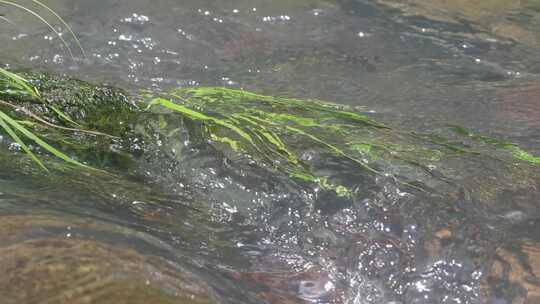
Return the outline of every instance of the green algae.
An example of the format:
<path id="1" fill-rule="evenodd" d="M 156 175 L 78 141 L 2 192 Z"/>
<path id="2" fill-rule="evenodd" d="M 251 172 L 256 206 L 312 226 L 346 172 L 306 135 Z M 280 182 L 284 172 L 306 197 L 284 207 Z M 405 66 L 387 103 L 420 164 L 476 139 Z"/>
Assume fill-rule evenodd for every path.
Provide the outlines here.
<path id="1" fill-rule="evenodd" d="M 461 158 L 465 163 L 482 162 L 490 159 L 506 161 L 517 160 L 533 165 L 539 164 L 538 159 L 515 145 L 502 142 L 484 136 L 453 132 L 459 137 L 437 134 L 424 134 L 393 129 L 345 106 L 314 100 L 267 96 L 245 91 L 225 88 L 204 87 L 179 89 L 151 100 L 148 110 L 159 105 L 189 119 L 202 123 L 209 139 L 227 146 L 236 152 L 247 154 L 257 162 L 285 174 L 294 180 L 318 184 L 321 189 L 334 191 L 338 196 L 351 196 L 352 190 L 345 181 L 325 173 L 321 175 L 317 170 L 322 164 L 305 159 L 302 155 L 306 149 L 313 148 L 324 157 L 349 162 L 359 174 L 394 178 L 401 184 L 411 189 L 423 191 L 424 187 L 418 185 L 414 177 L 403 176 L 398 168 L 418 169 L 432 176 L 432 168 L 441 168 L 442 179 L 448 179 L 444 174 L 456 174 L 454 170 L 446 170 L 445 164 Z M 487 152 L 483 144 L 490 143 L 509 155 Z"/>
<path id="2" fill-rule="evenodd" d="M 325 177 L 314 175 L 309 168 L 309 164 L 300 160 L 299 153 L 285 143 L 295 138 L 297 142 L 309 141 L 322 147 L 332 154 L 352 161 L 360 168 L 373 174 L 383 174 L 348 152 L 335 145 L 316 136 L 310 129 L 322 129 L 335 127 L 331 121 L 338 119 L 345 122 L 378 129 L 387 129 L 381 124 L 377 123 L 362 115 L 345 111 L 343 107 L 322 102 L 266 96 L 244 91 L 221 88 L 204 88 L 196 89 L 190 88 L 172 92 L 167 98 L 155 98 L 150 103 L 149 108 L 159 105 L 179 113 L 188 118 L 202 122 L 207 125 L 207 130 L 215 130 L 210 132 L 210 138 L 218 142 L 227 144 L 234 150 L 246 153 L 295 179 L 317 183 L 323 190 L 331 189 L 341 196 L 349 195 L 350 191 L 343 185 L 330 183 Z M 181 105 L 172 101 L 180 101 Z"/>
<path id="3" fill-rule="evenodd" d="M 477 141 L 482 142 L 507 151 L 513 156 L 517 159 L 536 165 L 540 165 L 540 158 L 532 155 L 515 144 L 507 142 L 487 136 L 478 134 L 472 131 L 467 129 L 460 126 L 452 126 L 451 129 L 456 133 L 468 137 Z"/>

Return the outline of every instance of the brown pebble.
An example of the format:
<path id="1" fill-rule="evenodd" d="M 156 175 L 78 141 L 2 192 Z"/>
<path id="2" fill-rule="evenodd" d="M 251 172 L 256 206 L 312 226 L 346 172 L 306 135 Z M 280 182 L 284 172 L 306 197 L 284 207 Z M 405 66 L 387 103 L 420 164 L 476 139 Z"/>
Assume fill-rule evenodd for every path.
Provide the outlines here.
<path id="1" fill-rule="evenodd" d="M 439 238 L 440 239 L 446 239 L 451 237 L 452 236 L 452 232 L 448 229 L 446 228 L 442 228 L 444 229 L 441 229 L 435 233 L 435 237 Z"/>

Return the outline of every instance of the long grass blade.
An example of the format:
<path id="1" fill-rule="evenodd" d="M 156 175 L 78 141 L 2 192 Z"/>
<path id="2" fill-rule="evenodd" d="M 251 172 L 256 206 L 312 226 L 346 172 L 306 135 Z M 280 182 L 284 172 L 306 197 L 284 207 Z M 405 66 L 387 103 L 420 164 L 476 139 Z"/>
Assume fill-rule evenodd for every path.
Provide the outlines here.
<path id="1" fill-rule="evenodd" d="M 59 117 L 72 124 L 78 127 L 80 127 L 82 126 L 78 123 L 72 120 L 69 116 L 53 105 L 49 105 L 49 108 L 53 110 Z"/>
<path id="2" fill-rule="evenodd" d="M 15 26 L 15 24 L 9 20 L 9 19 L 2 15 L 0 15 L 0 20 L 1 20 L 13 26 Z"/>
<path id="3" fill-rule="evenodd" d="M 80 50 L 84 58 L 86 56 L 85 52 L 78 38 L 71 28 L 64 20 L 64 19 L 59 16 L 56 12 L 46 5 L 41 2 L 37 0 L 31 0 L 35 3 L 41 6 L 47 10 L 57 18 L 64 26 L 70 33 Z"/>
<path id="4" fill-rule="evenodd" d="M 28 138 L 35 142 L 44 149 L 50 153 L 63 160 L 69 163 L 86 168 L 93 169 L 92 167 L 88 166 L 77 161 L 62 152 L 51 146 L 19 123 L 11 118 L 3 112 L 0 112 L 0 118 L 9 124 Z"/>
<path id="5" fill-rule="evenodd" d="M 62 36 L 49 22 L 36 12 L 26 7 L 16 3 L 9 1 L 4 0 L 0 0 L 0 3 L 15 7 L 20 9 L 32 15 L 45 24 L 46 24 L 49 29 L 59 38 L 70 55 L 73 59 L 75 58 L 71 49 L 68 44 Z"/>
<path id="6" fill-rule="evenodd" d="M 6 122 L 3 117 L 8 117 L 7 115 L 0 111 L 0 125 L 16 143 L 20 145 L 27 155 L 29 155 L 32 159 L 35 162 L 43 169 L 46 171 L 49 171 L 39 159 L 20 138 L 14 131 Z"/>
<path id="7" fill-rule="evenodd" d="M 5 106 L 13 108 L 18 111 L 28 116 L 44 126 L 72 132 L 90 134 L 96 136 L 103 136 L 111 138 L 119 138 L 119 137 L 111 135 L 97 131 L 87 130 L 79 128 L 71 128 L 58 125 L 52 123 L 23 107 L 18 106 L 2 100 L 0 98 L 0 105 L 5 105 Z M 35 122 L 25 122 L 25 124 L 32 123 L 32 126 L 35 125 Z"/>
<path id="8" fill-rule="evenodd" d="M 0 76 L 4 76 L 11 84 L 15 86 L 19 89 L 24 91 L 33 96 L 37 98 L 41 98 L 40 94 L 39 93 L 35 88 L 30 85 L 26 79 L 16 74 L 10 72 L 4 69 L 0 68 Z"/>
<path id="9" fill-rule="evenodd" d="M 256 145 L 251 136 L 240 128 L 233 124 L 221 119 L 215 118 L 193 110 L 181 105 L 174 103 L 169 100 L 162 98 L 157 98 L 152 100 L 147 108 L 148 109 L 155 105 L 160 105 L 171 110 L 181 113 L 193 119 L 203 121 L 211 121 L 218 125 L 229 129 L 237 133 L 241 137 L 247 141 L 254 146 Z"/>
<path id="10" fill-rule="evenodd" d="M 10 72 L 4 69 L 0 68 L 0 77 L 4 76 L 11 85 L 17 87 L 17 89 L 21 90 L 35 97 L 45 104 L 62 119 L 78 127 L 81 127 L 81 125 L 71 119 L 69 116 L 53 105 L 48 104 L 43 100 L 42 100 L 38 90 L 29 84 L 28 80 L 16 74 Z"/>

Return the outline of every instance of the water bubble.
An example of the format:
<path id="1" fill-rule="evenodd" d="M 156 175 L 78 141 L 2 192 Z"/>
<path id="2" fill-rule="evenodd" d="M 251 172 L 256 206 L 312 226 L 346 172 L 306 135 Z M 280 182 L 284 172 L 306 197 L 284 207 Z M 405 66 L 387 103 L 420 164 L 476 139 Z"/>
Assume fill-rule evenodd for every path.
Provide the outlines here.
<path id="1" fill-rule="evenodd" d="M 512 210 L 502 215 L 502 217 L 513 222 L 521 222 L 527 219 L 527 215 L 523 212 L 519 210 Z"/>
<path id="2" fill-rule="evenodd" d="M 8 149 L 11 151 L 21 151 L 22 148 L 20 144 L 16 143 L 12 143 L 10 144 Z"/>
<path id="3" fill-rule="evenodd" d="M 118 40 L 125 41 L 132 41 L 133 37 L 132 35 L 128 35 L 122 34 L 118 36 Z"/>
<path id="4" fill-rule="evenodd" d="M 59 54 L 55 54 L 53 57 L 53 62 L 57 64 L 60 64 L 64 62 L 64 57 Z"/>
<path id="5" fill-rule="evenodd" d="M 120 20 L 121 22 L 128 23 L 137 24 L 142 25 L 150 21 L 150 19 L 148 16 L 144 15 L 140 15 L 136 13 L 134 13 L 129 17 L 127 17 Z"/>
<path id="6" fill-rule="evenodd" d="M 21 34 L 23 33 L 16 35 L 18 36 L 14 36 L 13 35 L 12 40 L 16 40 L 29 36 L 26 34 Z"/>

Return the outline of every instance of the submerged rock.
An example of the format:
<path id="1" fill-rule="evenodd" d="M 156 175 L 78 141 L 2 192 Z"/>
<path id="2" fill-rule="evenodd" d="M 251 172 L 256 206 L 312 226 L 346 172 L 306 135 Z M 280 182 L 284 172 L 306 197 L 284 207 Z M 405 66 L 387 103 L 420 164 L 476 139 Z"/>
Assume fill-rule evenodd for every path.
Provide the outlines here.
<path id="1" fill-rule="evenodd" d="M 82 238 L 76 234 L 81 228 L 106 230 L 113 227 L 88 220 L 60 218 L 45 214 L 38 216 L 2 216 L 0 222 L 0 253 L 3 257 L 0 261 L 0 296 L 3 303 L 154 303 L 215 303 L 209 286 L 199 278 L 177 264 L 156 256 L 142 254 L 133 249 L 95 240 Z"/>
<path id="2" fill-rule="evenodd" d="M 496 253 L 497 257 L 489 269 L 484 281 L 487 297 L 493 302 L 499 301 L 505 303 L 503 299 L 512 299 L 507 303 L 524 304 L 531 304 L 540 302 L 540 244 L 537 242 L 526 242 L 516 248 L 499 248 Z"/>
<path id="3" fill-rule="evenodd" d="M 463 0 L 453 1 L 435 0 L 437 1 L 422 0 L 392 1 L 380 0 L 376 2 L 392 8 L 399 9 L 404 16 L 411 16 L 420 17 L 435 21 L 443 22 L 459 26 L 463 28 L 465 33 L 468 27 L 476 28 L 474 32 L 480 34 L 472 34 L 466 33 L 467 36 L 473 37 L 475 35 L 482 39 L 495 37 L 511 43 L 515 42 L 530 47 L 538 48 L 540 45 L 540 37 L 536 29 L 540 23 L 540 17 L 533 11 L 539 8 L 537 0 L 521 1 L 489 0 L 490 1 L 469 1 Z M 487 37 L 483 34 L 487 32 Z"/>

